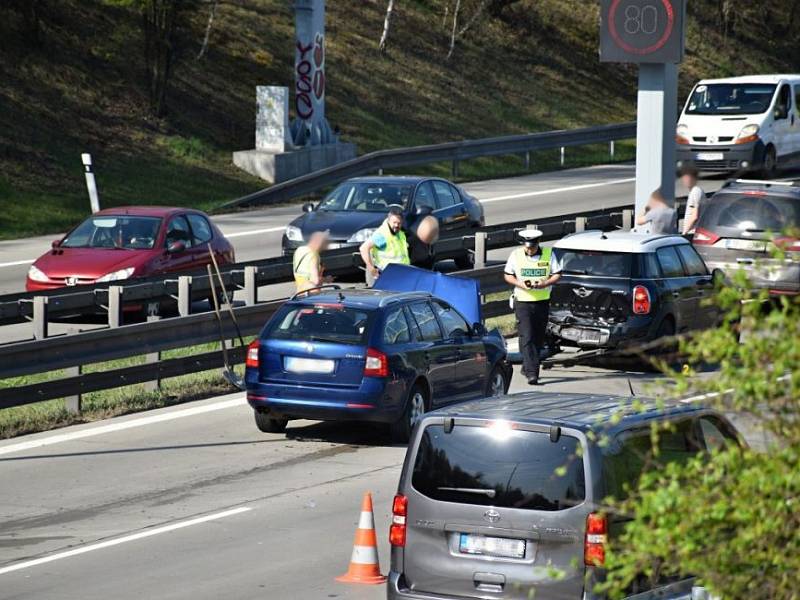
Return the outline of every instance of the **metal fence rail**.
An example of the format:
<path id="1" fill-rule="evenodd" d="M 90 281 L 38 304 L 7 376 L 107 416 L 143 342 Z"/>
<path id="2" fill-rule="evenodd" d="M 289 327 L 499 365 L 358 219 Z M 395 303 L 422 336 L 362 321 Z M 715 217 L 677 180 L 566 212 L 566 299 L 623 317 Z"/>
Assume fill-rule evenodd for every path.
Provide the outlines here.
<path id="1" fill-rule="evenodd" d="M 510 136 L 460 141 L 431 145 L 375 151 L 349 161 L 274 185 L 268 188 L 226 203 L 223 208 L 244 207 L 282 202 L 307 195 L 340 182 L 351 177 L 392 169 L 448 161 L 453 162 L 453 170 L 456 175 L 459 161 L 490 156 L 524 154 L 534 151 L 619 141 L 636 137 L 636 122 L 630 122 L 569 130 L 561 130 Z"/>
<path id="2" fill-rule="evenodd" d="M 73 369 L 85 365 L 144 355 L 155 357 L 144 364 L 90 373 L 75 373 L 50 381 L 0 389 L 0 409 L 150 381 L 213 369 L 223 365 L 221 352 L 207 352 L 188 357 L 160 360 L 159 352 L 220 340 L 214 312 L 201 313 L 56 337 L 0 345 L 0 379 L 26 375 L 41 374 L 61 369 Z M 485 267 L 486 250 L 517 245 L 516 234 L 525 224 L 513 223 L 482 231 L 478 235 L 441 241 L 461 248 L 477 248 L 476 268 L 458 274 L 480 280 L 483 295 L 506 289 L 502 277 L 503 265 Z M 537 221 L 536 226 L 544 232 L 544 241 L 559 239 L 567 234 L 586 229 L 610 230 L 630 225 L 632 213 L 626 206 L 624 210 L 614 209 Z M 234 311 L 243 335 L 251 335 L 257 332 L 284 301 L 280 300 L 237 307 Z M 488 318 L 510 313 L 508 303 L 503 300 L 484 304 L 484 317 Z M 223 336 L 227 339 L 236 338 L 236 332 L 228 315 L 223 314 Z M 231 352 L 232 360 L 241 361 L 244 355 L 241 348 Z M 73 410 L 79 410 L 80 402 L 73 405 Z"/>

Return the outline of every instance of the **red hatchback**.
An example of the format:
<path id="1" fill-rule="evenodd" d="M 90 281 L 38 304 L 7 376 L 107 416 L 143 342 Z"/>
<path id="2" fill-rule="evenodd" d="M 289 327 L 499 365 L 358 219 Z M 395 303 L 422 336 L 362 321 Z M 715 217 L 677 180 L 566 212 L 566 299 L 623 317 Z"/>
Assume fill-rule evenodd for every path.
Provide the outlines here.
<path id="1" fill-rule="evenodd" d="M 203 268 L 210 263 L 208 247 L 209 242 L 220 265 L 236 262 L 233 247 L 205 213 L 196 210 L 164 207 L 119 207 L 101 211 L 92 215 L 61 239 L 53 242 L 51 250 L 37 259 L 29 269 L 25 286 L 28 291 L 37 291 L 69 286 L 116 281 L 165 273 Z"/>

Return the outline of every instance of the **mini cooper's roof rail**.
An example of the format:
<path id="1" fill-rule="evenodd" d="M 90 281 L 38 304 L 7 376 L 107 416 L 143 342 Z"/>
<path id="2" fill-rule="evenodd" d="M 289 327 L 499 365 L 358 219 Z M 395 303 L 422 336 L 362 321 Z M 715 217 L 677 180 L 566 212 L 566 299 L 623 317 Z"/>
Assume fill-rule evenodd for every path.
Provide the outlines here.
<path id="1" fill-rule="evenodd" d="M 688 240 L 678 233 L 674 233 L 672 234 L 667 234 L 653 235 L 650 237 L 640 240 L 640 245 L 651 243 L 659 240 L 671 238 L 680 238 L 688 242 Z"/>
<path id="2" fill-rule="evenodd" d="M 401 292 L 385 297 L 380 300 L 379 306 L 383 307 L 392 302 L 408 299 L 419 298 L 429 298 L 433 296 L 430 292 L 420 291 L 408 291 L 406 292 Z"/>
<path id="3" fill-rule="evenodd" d="M 800 187 L 800 180 L 764 180 L 742 179 L 736 179 L 732 180 L 725 181 L 724 187 L 727 187 L 735 183 L 738 184 L 743 184 L 767 186 L 773 186 Z"/>
<path id="4" fill-rule="evenodd" d="M 301 298 L 306 297 L 311 294 L 311 293 L 328 289 L 333 290 L 340 290 L 341 286 L 334 284 L 324 284 L 319 286 L 307 289 L 296 293 L 289 298 L 290 301 Z"/>

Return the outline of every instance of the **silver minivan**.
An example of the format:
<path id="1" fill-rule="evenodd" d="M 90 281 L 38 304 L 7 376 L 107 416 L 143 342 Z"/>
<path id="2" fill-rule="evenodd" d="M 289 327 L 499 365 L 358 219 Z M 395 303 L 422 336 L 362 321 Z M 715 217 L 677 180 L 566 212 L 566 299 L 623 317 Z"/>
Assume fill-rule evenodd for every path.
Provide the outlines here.
<path id="1" fill-rule="evenodd" d="M 678 461 L 723 444 L 740 443 L 738 434 L 723 416 L 702 407 L 677 403 L 660 408 L 638 397 L 645 410 L 631 410 L 633 400 L 608 396 L 528 392 L 462 404 L 429 414 L 418 423 L 407 452 L 393 510 L 390 540 L 392 547 L 388 600 L 449 600 L 462 598 L 543 599 L 587 600 L 600 597 L 593 592 L 596 582 L 602 579 L 605 543 L 624 524 L 601 513 L 603 499 L 612 496 L 619 498 L 653 460 L 649 427 L 653 420 L 670 421 L 676 426 L 662 436 L 659 456 Z M 692 579 L 641 581 L 629 592 L 637 597 L 687 598 L 692 589 Z M 601 445 L 592 441 L 604 437 L 611 443 Z"/>

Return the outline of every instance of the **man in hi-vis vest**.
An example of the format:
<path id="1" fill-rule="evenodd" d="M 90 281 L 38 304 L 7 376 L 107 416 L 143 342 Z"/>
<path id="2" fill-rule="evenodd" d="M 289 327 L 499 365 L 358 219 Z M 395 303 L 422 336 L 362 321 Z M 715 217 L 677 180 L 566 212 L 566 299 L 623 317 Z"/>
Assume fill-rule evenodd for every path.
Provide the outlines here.
<path id="1" fill-rule="evenodd" d="M 523 374 L 531 385 L 538 385 L 540 365 L 538 349 L 544 345 L 546 328 L 549 315 L 549 303 L 551 286 L 560 279 L 561 266 L 552 253 L 552 248 L 540 248 L 539 239 L 544 233 L 538 230 L 532 229 L 519 232 L 523 246 L 513 251 L 505 267 L 504 276 L 506 282 L 513 286 L 514 309 L 518 327 L 520 353 L 523 360 Z"/>
<path id="2" fill-rule="evenodd" d="M 389 264 L 396 263 L 409 265 L 410 261 L 408 244 L 405 234 L 402 229 L 403 223 L 403 214 L 401 208 L 392 206 L 382 225 L 361 245 L 359 250 L 366 267 L 366 282 L 370 287 L 378 277 L 381 271 Z"/>
<path id="3" fill-rule="evenodd" d="M 307 244 L 296 249 L 293 256 L 293 271 L 296 287 L 298 293 L 306 290 L 315 288 L 332 281 L 332 278 L 324 276 L 324 268 L 322 264 L 320 254 L 327 249 L 329 236 L 328 231 L 319 231 L 311 234 Z"/>

